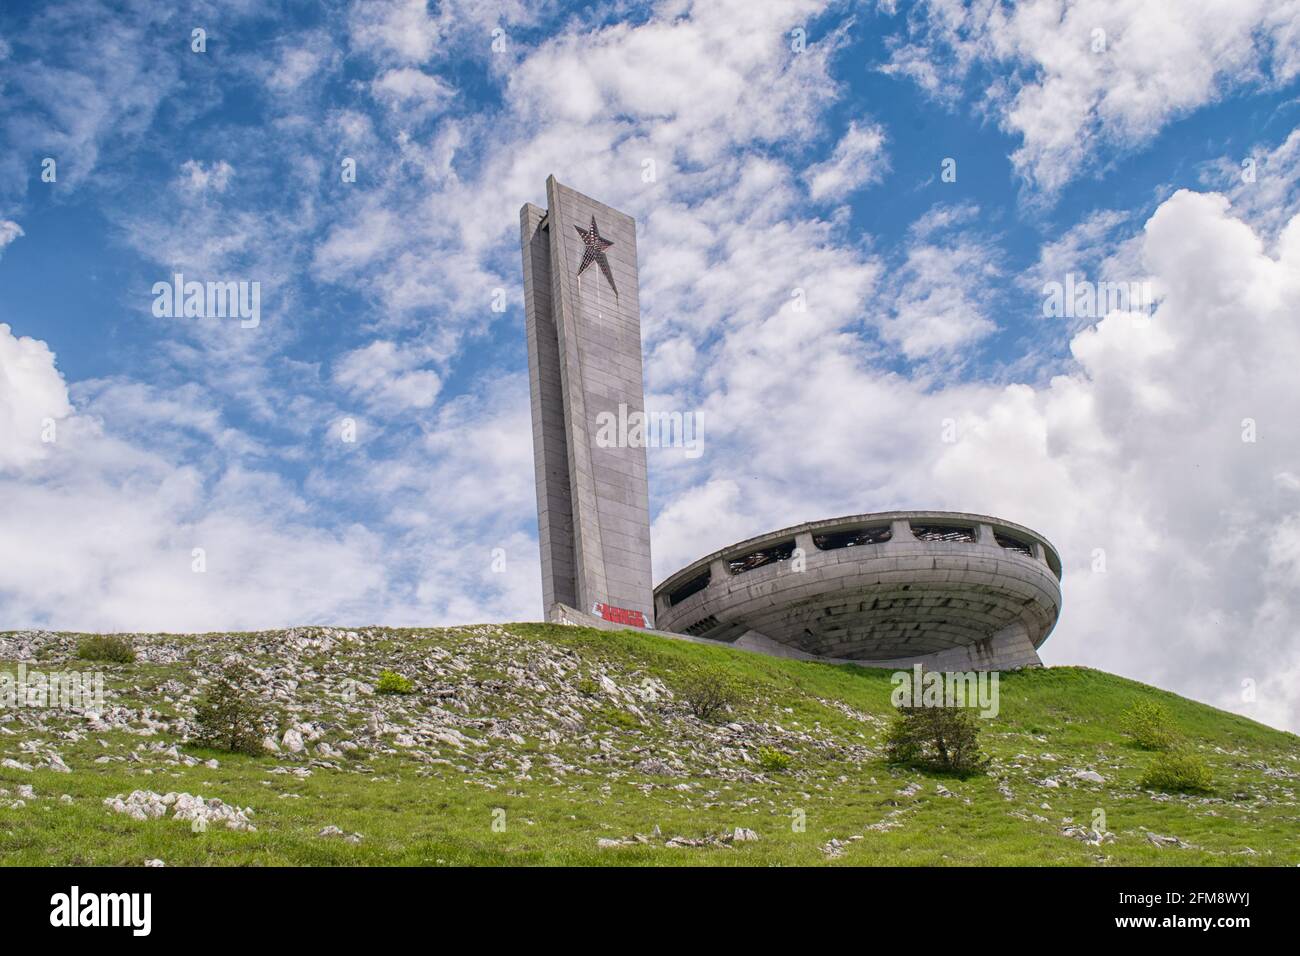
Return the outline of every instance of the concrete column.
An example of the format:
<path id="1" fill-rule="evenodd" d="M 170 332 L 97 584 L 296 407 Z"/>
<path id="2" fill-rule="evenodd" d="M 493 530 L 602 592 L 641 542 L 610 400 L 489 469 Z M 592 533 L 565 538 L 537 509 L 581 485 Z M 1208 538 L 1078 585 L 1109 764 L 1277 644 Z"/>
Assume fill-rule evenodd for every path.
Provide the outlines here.
<path id="1" fill-rule="evenodd" d="M 915 540 L 911 531 L 910 520 L 903 518 L 898 519 L 893 519 L 891 523 L 891 539 L 889 544 L 897 544 L 910 543 Z"/>
<path id="2" fill-rule="evenodd" d="M 997 547 L 997 542 L 992 527 L 984 522 L 977 525 L 977 543 L 982 546 Z"/>

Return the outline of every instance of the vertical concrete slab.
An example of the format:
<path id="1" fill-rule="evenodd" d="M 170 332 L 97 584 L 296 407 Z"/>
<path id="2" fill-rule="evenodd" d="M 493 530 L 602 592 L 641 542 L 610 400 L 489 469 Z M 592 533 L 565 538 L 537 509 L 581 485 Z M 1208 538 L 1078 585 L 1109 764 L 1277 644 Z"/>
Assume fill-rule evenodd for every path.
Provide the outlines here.
<path id="1" fill-rule="evenodd" d="M 520 213 L 525 315 L 528 356 L 544 610 L 558 603 L 573 605 L 577 603 L 573 524 L 563 390 L 560 367 L 559 343 L 552 306 L 550 240 L 545 211 L 530 203 L 523 206 Z"/>

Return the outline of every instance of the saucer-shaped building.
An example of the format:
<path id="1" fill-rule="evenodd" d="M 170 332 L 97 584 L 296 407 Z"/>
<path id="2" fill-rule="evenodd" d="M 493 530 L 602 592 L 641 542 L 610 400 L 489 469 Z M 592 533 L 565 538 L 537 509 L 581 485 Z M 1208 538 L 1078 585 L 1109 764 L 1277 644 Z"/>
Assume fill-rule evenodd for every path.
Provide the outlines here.
<path id="1" fill-rule="evenodd" d="M 1023 526 L 988 516 L 956 512 L 910 511 L 855 515 L 797 525 L 740 542 L 702 558 L 674 573 L 654 590 L 657 629 L 800 656 L 894 666 L 916 662 L 958 669 L 1006 669 L 1040 664 L 1036 651 L 1053 629 L 1060 612 L 1060 559 L 1045 538 Z"/>

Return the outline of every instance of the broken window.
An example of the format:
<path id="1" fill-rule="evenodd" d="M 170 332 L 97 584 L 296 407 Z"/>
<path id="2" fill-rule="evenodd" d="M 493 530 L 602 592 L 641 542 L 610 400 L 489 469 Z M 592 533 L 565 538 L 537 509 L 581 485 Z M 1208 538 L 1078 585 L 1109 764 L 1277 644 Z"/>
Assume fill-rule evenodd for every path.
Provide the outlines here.
<path id="1" fill-rule="evenodd" d="M 792 540 L 754 551 L 737 558 L 729 559 L 727 563 L 731 574 L 740 574 L 776 562 L 789 560 L 793 553 L 795 546 L 795 541 Z"/>
<path id="2" fill-rule="evenodd" d="M 711 579 L 711 572 L 707 568 L 703 573 L 688 581 L 669 593 L 668 598 L 670 606 L 675 606 L 694 594 L 707 588 Z"/>
<path id="3" fill-rule="evenodd" d="M 873 544 L 880 544 L 890 541 L 893 534 L 889 525 L 863 528 L 814 535 L 813 540 L 816 547 L 821 550 L 831 550 Z"/>
<path id="4" fill-rule="evenodd" d="M 912 525 L 913 536 L 918 540 L 928 542 L 974 543 L 976 539 L 975 530 L 969 527 L 938 525 Z"/>
<path id="5" fill-rule="evenodd" d="M 1020 553 L 1033 557 L 1033 550 L 1032 545 L 1012 536 L 995 531 L 994 536 L 997 544 L 1002 548 Z"/>

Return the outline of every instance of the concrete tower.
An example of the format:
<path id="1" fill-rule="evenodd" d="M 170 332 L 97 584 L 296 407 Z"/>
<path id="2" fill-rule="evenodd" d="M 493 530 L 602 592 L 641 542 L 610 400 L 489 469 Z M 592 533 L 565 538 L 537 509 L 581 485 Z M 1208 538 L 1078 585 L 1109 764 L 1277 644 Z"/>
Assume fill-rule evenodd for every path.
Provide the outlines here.
<path id="1" fill-rule="evenodd" d="M 520 213 L 525 303 L 544 602 L 547 619 L 555 620 L 564 605 L 621 624 L 653 627 L 653 612 L 646 453 L 643 442 L 609 441 L 610 429 L 601 423 L 627 421 L 630 414 L 644 412 L 635 222 L 632 218 L 563 185 L 552 176 L 546 182 L 548 209 L 525 203 Z M 626 428 L 611 431 L 625 438 Z"/>

